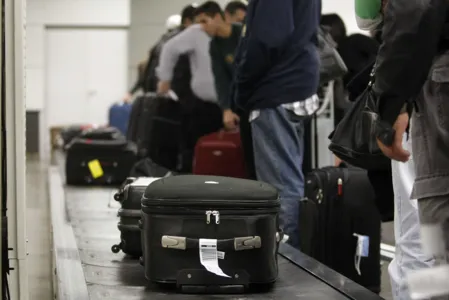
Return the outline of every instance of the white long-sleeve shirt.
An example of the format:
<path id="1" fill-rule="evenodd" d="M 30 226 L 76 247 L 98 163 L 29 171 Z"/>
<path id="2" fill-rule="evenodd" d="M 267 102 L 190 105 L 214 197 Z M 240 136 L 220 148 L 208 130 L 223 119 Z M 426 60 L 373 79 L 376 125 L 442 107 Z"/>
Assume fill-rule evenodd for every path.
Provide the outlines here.
<path id="1" fill-rule="evenodd" d="M 180 55 L 186 54 L 189 56 L 191 71 L 192 74 L 191 85 L 192 90 L 196 96 L 205 101 L 217 102 L 217 95 L 214 84 L 214 80 L 209 52 L 209 46 L 211 38 L 204 32 L 199 24 L 191 26 L 170 40 L 163 46 L 157 71 L 158 78 L 163 81 L 172 81 L 174 68 Z"/>

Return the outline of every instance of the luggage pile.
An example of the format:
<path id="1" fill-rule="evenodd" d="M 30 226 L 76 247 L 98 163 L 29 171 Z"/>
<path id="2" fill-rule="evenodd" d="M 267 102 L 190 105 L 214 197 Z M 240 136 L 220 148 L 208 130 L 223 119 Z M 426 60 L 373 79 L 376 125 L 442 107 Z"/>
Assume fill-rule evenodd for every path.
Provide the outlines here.
<path id="1" fill-rule="evenodd" d="M 215 176 L 182 175 L 166 178 L 130 178 L 114 197 L 121 203 L 119 228 L 121 232 L 121 244 L 112 246 L 112 251 L 116 253 L 121 250 L 135 257 L 142 255 L 141 262 L 144 266 L 146 279 L 154 283 L 175 286 L 182 292 L 188 293 L 219 292 L 227 293 L 244 292 L 253 287 L 270 288 L 278 277 L 277 254 L 278 247 L 283 235 L 279 227 L 279 215 L 280 203 L 276 189 L 268 184 L 242 179 Z M 140 233 L 138 230 L 140 218 Z"/>
<path id="2" fill-rule="evenodd" d="M 66 175 L 66 183 L 70 185 L 102 185 L 106 184 L 111 185 L 120 185 L 127 177 L 137 158 L 136 153 L 135 145 L 127 141 L 125 137 L 118 129 L 109 127 L 84 130 L 79 136 L 72 139 L 67 147 L 65 171 Z"/>

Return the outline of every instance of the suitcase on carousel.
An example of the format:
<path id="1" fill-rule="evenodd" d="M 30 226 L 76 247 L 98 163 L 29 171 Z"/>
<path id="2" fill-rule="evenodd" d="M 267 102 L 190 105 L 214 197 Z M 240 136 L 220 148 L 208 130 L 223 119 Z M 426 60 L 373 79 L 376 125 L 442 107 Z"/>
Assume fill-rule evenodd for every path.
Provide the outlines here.
<path id="1" fill-rule="evenodd" d="M 239 131 L 228 132 L 223 130 L 207 135 L 199 139 L 196 145 L 195 150 L 193 166 L 193 173 L 199 175 L 213 175 L 240 178 L 247 178 L 247 173 L 242 145 Z"/>
<path id="2" fill-rule="evenodd" d="M 80 135 L 85 130 L 90 129 L 94 127 L 94 125 L 90 124 L 87 124 L 83 125 L 75 125 L 69 126 L 61 130 L 60 136 L 62 140 L 62 146 L 63 150 L 66 150 L 66 148 L 72 140 Z"/>
<path id="3" fill-rule="evenodd" d="M 69 145 L 67 150 L 65 167 L 66 181 L 67 185 L 120 185 L 128 176 L 132 167 L 136 161 L 136 148 L 134 144 L 130 143 L 123 137 L 115 140 L 96 140 L 85 138 L 75 138 Z"/>
<path id="4" fill-rule="evenodd" d="M 111 106 L 109 110 L 109 126 L 116 128 L 124 135 L 126 135 L 130 117 L 132 106 L 130 103 L 116 103 Z"/>
<path id="5" fill-rule="evenodd" d="M 242 292 L 252 286 L 269 287 L 275 282 L 278 276 L 277 251 L 282 235 L 279 229 L 278 217 L 280 204 L 277 191 L 273 186 L 264 183 L 242 179 L 214 176 L 181 175 L 161 179 L 149 185 L 142 198 L 142 236 L 144 248 L 143 257 L 146 279 L 156 283 L 174 284 L 183 292 Z M 230 286 L 236 289 L 227 290 Z"/>
<path id="6" fill-rule="evenodd" d="M 148 185 L 160 178 L 154 177 L 142 177 L 138 178 L 127 178 L 122 186 L 114 196 L 114 199 L 120 203 L 121 207 L 118 212 L 118 216 L 120 220 L 118 224 L 118 228 L 120 232 L 120 243 L 112 246 L 111 250 L 113 253 L 117 253 L 121 251 L 135 258 L 139 258 L 142 254 L 141 232 L 139 226 L 139 222 L 141 218 L 141 198 Z"/>
<path id="7" fill-rule="evenodd" d="M 365 171 L 357 168 L 335 167 L 327 167 L 314 170 L 305 177 L 305 197 L 300 203 L 299 219 L 301 251 L 363 286 L 376 293 L 380 292 L 381 277 L 380 254 L 381 219 L 375 204 L 374 193 Z"/>
<path id="8" fill-rule="evenodd" d="M 146 157 L 150 157 L 153 162 L 170 170 L 177 170 L 179 167 L 179 160 L 181 152 L 182 130 L 183 113 L 181 105 L 179 101 L 172 99 L 175 97 L 165 96 L 156 96 L 151 102 L 148 108 L 148 125 L 145 129 L 144 139 L 139 147 L 139 153 L 144 153 Z"/>

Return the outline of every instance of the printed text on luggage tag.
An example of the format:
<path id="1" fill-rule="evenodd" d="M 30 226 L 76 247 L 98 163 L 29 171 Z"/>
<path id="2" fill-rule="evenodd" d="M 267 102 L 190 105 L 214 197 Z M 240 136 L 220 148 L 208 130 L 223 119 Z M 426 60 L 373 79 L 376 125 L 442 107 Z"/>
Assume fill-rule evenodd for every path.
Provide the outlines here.
<path id="1" fill-rule="evenodd" d="M 231 278 L 222 271 L 218 264 L 218 260 L 217 241 L 216 239 L 199 239 L 199 249 L 200 261 L 203 266 L 210 272 L 222 277 L 226 277 Z M 224 259 L 224 252 L 223 257 Z"/>

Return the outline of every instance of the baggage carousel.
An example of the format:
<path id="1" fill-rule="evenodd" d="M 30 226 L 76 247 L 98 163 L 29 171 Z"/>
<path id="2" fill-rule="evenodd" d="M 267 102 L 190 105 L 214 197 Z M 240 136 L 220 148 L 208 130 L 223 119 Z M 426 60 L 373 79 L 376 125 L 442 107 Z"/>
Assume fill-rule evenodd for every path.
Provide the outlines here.
<path id="1" fill-rule="evenodd" d="M 111 253 L 111 246 L 119 242 L 119 232 L 117 228 L 117 203 L 113 200 L 114 188 L 83 188 L 65 187 L 60 167 L 52 166 L 49 170 L 49 180 L 52 221 L 54 260 L 54 279 L 56 298 L 61 300 L 70 299 L 78 300 L 117 299 L 135 300 L 148 299 L 226 299 L 245 300 L 256 299 L 260 300 L 277 299 L 355 299 L 368 300 L 383 299 L 289 246 L 285 244 L 281 244 L 279 258 L 279 277 L 273 289 L 269 292 L 240 295 L 192 295 L 178 294 L 172 290 L 164 290 L 147 282 L 144 276 L 144 270 L 137 260 L 130 259 L 122 253 L 117 254 Z"/>

